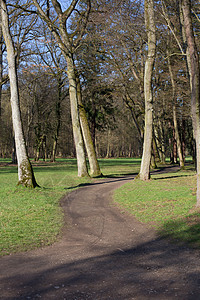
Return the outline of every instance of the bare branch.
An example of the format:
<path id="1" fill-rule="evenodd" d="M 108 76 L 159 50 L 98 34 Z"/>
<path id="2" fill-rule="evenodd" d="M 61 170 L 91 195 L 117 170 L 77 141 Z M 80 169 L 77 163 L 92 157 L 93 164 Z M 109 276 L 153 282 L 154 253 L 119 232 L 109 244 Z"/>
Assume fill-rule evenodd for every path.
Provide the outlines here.
<path id="1" fill-rule="evenodd" d="M 167 25 L 172 33 L 178 45 L 180 50 L 183 55 L 185 54 L 180 42 L 179 41 L 177 35 L 175 33 L 174 29 L 172 28 L 172 24 L 170 19 L 169 18 L 167 13 L 166 12 L 166 6 L 163 0 L 161 0 L 162 5 L 163 17 L 165 18 Z"/>

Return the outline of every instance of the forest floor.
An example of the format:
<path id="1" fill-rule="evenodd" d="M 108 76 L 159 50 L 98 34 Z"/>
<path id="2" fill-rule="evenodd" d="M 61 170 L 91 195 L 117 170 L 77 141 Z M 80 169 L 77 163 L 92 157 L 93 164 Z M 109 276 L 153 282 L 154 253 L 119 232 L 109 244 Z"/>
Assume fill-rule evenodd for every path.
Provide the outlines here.
<path id="1" fill-rule="evenodd" d="M 171 243 L 168 239 L 161 239 L 153 228 L 141 223 L 132 216 L 116 207 L 112 200 L 112 192 L 126 182 L 132 180 L 134 176 L 129 176 L 119 178 L 108 178 L 84 185 L 80 188 L 70 193 L 62 199 L 62 206 L 65 214 L 66 224 L 63 230 L 61 239 L 57 242 L 50 246 L 28 252 L 14 254 L 0 258 L 0 299 L 50 299 L 83 300 L 88 299 L 97 300 L 160 299 L 178 299 L 183 300 L 200 299 L 200 251 Z"/>

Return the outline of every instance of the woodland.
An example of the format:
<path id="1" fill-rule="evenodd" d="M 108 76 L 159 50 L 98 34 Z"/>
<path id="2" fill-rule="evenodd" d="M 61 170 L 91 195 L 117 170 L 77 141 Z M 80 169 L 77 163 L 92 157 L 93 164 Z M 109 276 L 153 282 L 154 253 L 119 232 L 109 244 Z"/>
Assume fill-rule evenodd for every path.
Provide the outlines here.
<path id="1" fill-rule="evenodd" d="M 53 162 L 60 157 L 77 157 L 78 177 L 88 176 L 86 158 L 88 158 L 91 176 L 100 176 L 101 172 L 97 158 L 142 157 L 139 178 L 147 181 L 150 177 L 150 167 L 155 169 L 157 162 L 164 163 L 168 157 L 171 163 L 179 163 L 183 169 L 186 156 L 191 156 L 196 163 L 197 179 L 197 206 L 200 206 L 200 141 L 199 78 L 200 16 L 199 1 L 193 0 L 141 0 L 73 0 L 69 1 L 47 0 L 1 0 L 0 55 L 0 154 L 1 158 L 12 157 L 12 163 L 18 162 L 18 170 L 19 184 L 35 187 L 39 184 L 35 180 L 29 157 L 36 161 L 49 159 Z"/>

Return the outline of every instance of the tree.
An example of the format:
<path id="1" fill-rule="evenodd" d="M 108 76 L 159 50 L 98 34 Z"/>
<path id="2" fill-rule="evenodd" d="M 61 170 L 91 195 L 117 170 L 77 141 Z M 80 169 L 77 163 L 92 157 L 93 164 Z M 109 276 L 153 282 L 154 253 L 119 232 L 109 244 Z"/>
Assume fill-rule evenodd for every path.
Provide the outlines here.
<path id="1" fill-rule="evenodd" d="M 148 40 L 148 52 L 145 64 L 144 84 L 145 104 L 145 122 L 144 135 L 143 152 L 141 166 L 139 176 L 140 180 L 148 180 L 150 177 L 150 164 L 151 160 L 152 138 L 153 114 L 153 107 L 152 84 L 152 75 L 154 62 L 155 58 L 156 40 L 155 30 L 154 11 L 154 5 L 153 0 L 145 0 L 145 23 L 147 32 Z"/>
<path id="2" fill-rule="evenodd" d="M 73 131 L 76 150 L 78 169 L 78 176 L 88 176 L 84 147 L 84 142 L 86 146 L 87 151 L 89 151 L 93 148 L 93 152 L 88 152 L 89 162 L 96 165 L 91 165 L 92 174 L 96 176 L 101 174 L 99 166 L 95 154 L 94 147 L 91 143 L 91 139 L 87 140 L 87 135 L 81 132 L 88 132 L 88 125 L 87 121 L 84 117 L 84 115 L 79 112 L 80 90 L 77 85 L 79 78 L 77 78 L 77 73 L 75 64 L 74 53 L 81 41 L 85 31 L 91 6 L 90 1 L 82 2 L 78 0 L 72 0 L 67 9 L 63 11 L 58 0 L 52 0 L 51 2 L 58 19 L 57 25 L 54 21 L 54 18 L 51 19 L 51 14 L 49 14 L 50 8 L 48 8 L 48 13 L 47 15 L 40 4 L 35 0 L 33 2 L 37 9 L 37 11 L 40 16 L 46 23 L 57 42 L 67 63 L 67 71 L 69 83 L 69 91 L 71 107 L 71 112 L 73 127 Z M 73 22 L 69 30 L 67 24 L 73 13 L 79 16 L 79 20 L 75 22 L 75 30 Z M 82 120 L 80 123 L 80 116 Z M 83 135 L 85 139 L 83 142 Z M 89 158 L 93 157 L 93 159 Z"/>
<path id="3" fill-rule="evenodd" d="M 200 77 L 199 70 L 200 72 L 199 63 L 199 57 L 195 40 L 193 29 L 191 14 L 191 0 L 182 0 L 182 8 L 184 20 L 184 25 L 188 51 L 187 52 L 187 58 L 190 77 L 191 99 L 191 109 L 193 128 L 196 145 L 196 150 L 197 182 L 197 207 L 200 207 L 200 89 L 200 80 L 199 75 Z"/>
<path id="4" fill-rule="evenodd" d="M 14 132 L 16 148 L 17 157 L 18 165 L 18 176 L 19 180 L 18 183 L 27 187 L 34 187 L 38 186 L 36 182 L 32 167 L 28 157 L 25 142 L 24 135 L 22 127 L 21 114 L 19 104 L 19 95 L 17 75 L 16 66 L 16 62 L 15 51 L 12 39 L 9 28 L 9 21 L 7 7 L 5 0 L 0 0 L 1 8 L 1 23 L 3 35 L 5 42 L 7 50 L 7 56 L 9 72 L 10 85 L 11 99 L 12 117 Z"/>

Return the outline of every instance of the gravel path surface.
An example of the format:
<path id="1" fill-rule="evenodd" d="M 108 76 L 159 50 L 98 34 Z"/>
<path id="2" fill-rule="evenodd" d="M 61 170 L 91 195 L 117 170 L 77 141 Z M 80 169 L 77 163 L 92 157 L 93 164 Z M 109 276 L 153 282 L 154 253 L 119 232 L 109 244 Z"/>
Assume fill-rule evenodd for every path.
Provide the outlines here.
<path id="1" fill-rule="evenodd" d="M 166 240 L 159 239 L 154 230 L 139 222 L 134 217 L 122 212 L 112 204 L 112 191 L 134 177 L 105 179 L 81 188 L 67 195 L 62 201 L 67 223 L 61 240 L 51 246 L 25 253 L 21 253 L 0 258 L 0 299 L 64 299 L 68 300 L 83 299 L 101 300 L 156 299 L 162 300 L 166 299 L 195 300 L 200 299 L 200 252 L 196 250 L 171 244 Z"/>

